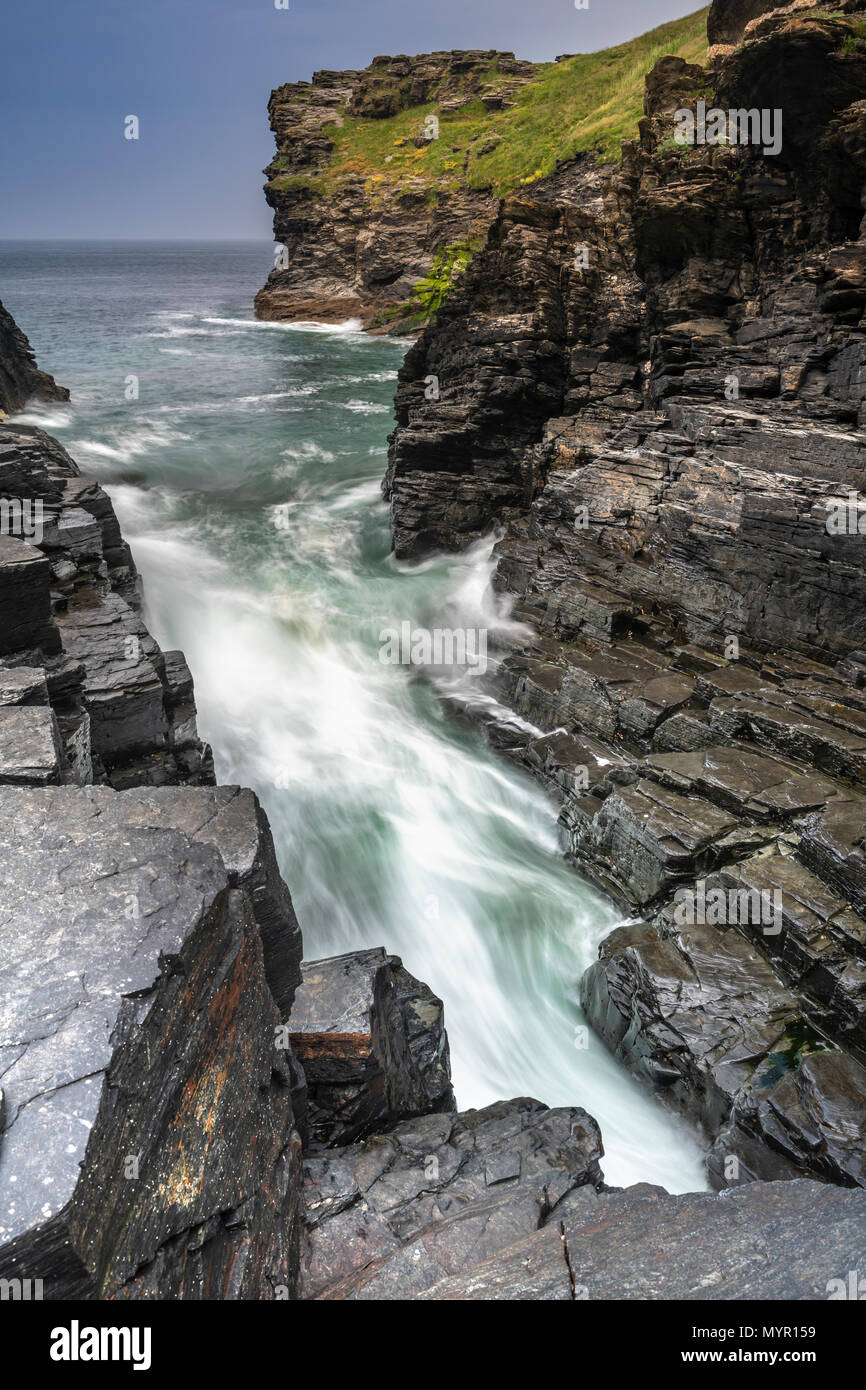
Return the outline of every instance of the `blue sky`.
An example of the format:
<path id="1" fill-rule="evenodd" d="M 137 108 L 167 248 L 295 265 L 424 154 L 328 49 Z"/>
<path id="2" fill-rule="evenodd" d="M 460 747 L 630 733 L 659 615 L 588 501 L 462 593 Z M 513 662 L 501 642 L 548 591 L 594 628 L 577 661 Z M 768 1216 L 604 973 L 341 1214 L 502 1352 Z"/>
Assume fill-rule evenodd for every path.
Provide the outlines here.
<path id="1" fill-rule="evenodd" d="M 29 0 L 6 8 L 3 23 L 4 61 L 0 97 L 0 238 L 268 238 L 271 218 L 263 197 L 261 171 L 274 152 L 266 111 L 269 90 L 283 82 L 310 78 L 314 69 L 363 67 L 377 54 L 414 53 L 447 48 L 503 48 L 537 61 L 565 52 L 591 51 L 621 41 L 698 8 L 694 0 L 592 0 L 587 10 L 575 10 L 574 0 L 290 0 L 289 10 L 277 10 L 273 0 Z M 123 121 L 128 114 L 140 117 L 140 140 L 123 139 Z"/>

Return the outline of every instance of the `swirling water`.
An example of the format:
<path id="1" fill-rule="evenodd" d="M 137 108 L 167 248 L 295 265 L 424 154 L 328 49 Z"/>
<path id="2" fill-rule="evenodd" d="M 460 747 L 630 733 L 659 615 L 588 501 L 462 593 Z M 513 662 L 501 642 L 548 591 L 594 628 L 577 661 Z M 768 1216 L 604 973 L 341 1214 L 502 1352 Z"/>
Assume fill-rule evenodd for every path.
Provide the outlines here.
<path id="1" fill-rule="evenodd" d="M 200 730 L 214 745 L 219 779 L 253 785 L 266 807 L 311 958 L 381 943 L 444 998 L 460 1108 L 531 1094 L 548 1104 L 583 1104 L 601 1123 L 608 1182 L 656 1181 L 675 1192 L 706 1187 L 698 1145 L 583 1028 L 576 983 L 618 914 L 562 860 L 555 807 L 539 787 L 445 715 L 434 687 L 407 667 L 381 663 L 379 633 L 407 621 L 416 626 L 508 626 L 510 618 L 488 589 L 491 544 L 411 568 L 394 562 L 380 489 L 396 374 L 406 344 L 363 336 L 352 323 L 331 329 L 258 323 L 251 314 L 252 297 L 268 268 L 270 247 L 252 243 L 4 243 L 0 245 L 0 296 L 30 336 L 41 365 L 74 393 L 70 406 L 33 406 L 20 417 L 56 433 L 83 469 L 108 488 L 144 579 L 147 622 L 164 648 L 182 647 L 195 676 Z"/>

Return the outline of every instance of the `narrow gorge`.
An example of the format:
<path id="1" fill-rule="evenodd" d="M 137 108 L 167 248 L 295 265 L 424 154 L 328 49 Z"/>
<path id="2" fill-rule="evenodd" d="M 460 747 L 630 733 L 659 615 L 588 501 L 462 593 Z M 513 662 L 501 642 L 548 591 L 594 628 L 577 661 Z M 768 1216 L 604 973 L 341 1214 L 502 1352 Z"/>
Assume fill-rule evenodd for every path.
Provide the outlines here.
<path id="1" fill-rule="evenodd" d="M 266 172 L 278 257 L 249 320 L 196 299 L 159 310 L 147 352 L 180 354 L 279 336 L 292 384 L 213 364 L 206 405 L 165 400 L 132 435 L 121 411 L 110 418 L 39 370 L 25 335 L 0 305 L 0 1281 L 39 1281 L 45 1300 L 817 1300 L 866 1264 L 866 430 L 866 5 L 715 0 L 711 7 L 604 55 L 564 55 L 545 65 L 488 49 L 392 57 L 276 89 L 268 107 L 278 153 Z M 483 626 L 492 648 L 486 674 L 413 680 L 376 713 L 375 641 L 401 602 L 407 617 Z M 782 113 L 782 145 L 677 138 L 681 111 Z M 259 418 L 281 438 L 260 451 L 273 471 L 238 478 L 234 440 L 201 442 L 192 423 L 226 408 L 253 457 Z M 490 1080 L 524 1074 L 546 1091 L 466 1106 L 470 1051 Z M 561 999 L 507 994 L 493 964 L 539 981 L 537 955 L 566 963 Z M 333 515 L 380 506 L 354 448 L 383 481 L 393 555 L 377 556 L 378 520 L 335 532 Z M 484 817 L 498 812 L 499 874 L 488 905 L 472 880 Z M 324 443 L 288 434 L 293 418 L 328 388 L 337 425 Z M 440 882 L 423 875 L 440 852 L 467 889 L 447 935 Z M 632 1177 L 642 1144 L 659 1167 L 679 1152 L 690 1191 Z M 235 668 L 204 673 L 216 627 L 238 629 Z M 361 824 L 335 790 L 354 777 L 376 783 Z M 363 427 L 397 386 L 387 454 Z M 381 844 L 371 868 L 349 850 L 374 820 Z M 250 671 L 243 630 L 260 632 L 268 669 Z M 300 676 L 281 662 L 277 621 L 291 633 Z M 272 591 L 254 587 L 242 566 L 281 573 Z M 186 650 L 161 650 L 176 607 Z M 294 738 L 285 734 L 288 701 L 305 695 Z M 420 814 L 438 778 L 457 789 Z M 448 841 L 442 829 L 459 801 L 467 818 Z M 346 900 L 328 896 L 339 872 L 353 879 Z M 424 980 L 404 965 L 417 935 Z M 542 939 L 537 914 L 570 925 Z M 611 1180 L 605 1139 L 629 1178 Z M 348 899 L 358 935 L 334 919 Z M 330 589 L 310 577 L 326 553 Z"/>

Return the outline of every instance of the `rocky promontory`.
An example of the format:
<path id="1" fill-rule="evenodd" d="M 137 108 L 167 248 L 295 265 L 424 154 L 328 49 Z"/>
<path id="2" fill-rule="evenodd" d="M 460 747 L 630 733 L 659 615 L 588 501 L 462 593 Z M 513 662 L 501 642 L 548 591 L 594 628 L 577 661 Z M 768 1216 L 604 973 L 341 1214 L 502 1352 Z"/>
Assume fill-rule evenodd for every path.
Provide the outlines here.
<path id="1" fill-rule="evenodd" d="M 69 392 L 55 382 L 53 377 L 39 370 L 29 341 L 4 306 L 0 302 L 0 419 L 20 410 L 28 400 L 34 397 L 44 400 L 69 400 Z"/>
<path id="2" fill-rule="evenodd" d="M 497 50 L 451 50 L 412 56 L 378 56 L 363 70 L 315 72 L 310 82 L 287 83 L 272 92 L 268 108 L 277 154 L 266 170 L 265 196 L 274 213 L 275 266 L 254 303 L 262 319 L 338 322 L 356 318 L 372 330 L 413 334 L 432 316 L 484 239 L 504 193 L 534 181 L 568 152 L 600 145 L 617 153 L 620 134 L 638 125 L 640 84 L 622 84 L 620 71 L 635 69 L 659 46 L 688 58 L 706 43 L 701 14 L 662 26 L 641 38 L 598 55 L 563 55 L 553 63 L 534 64 Z"/>

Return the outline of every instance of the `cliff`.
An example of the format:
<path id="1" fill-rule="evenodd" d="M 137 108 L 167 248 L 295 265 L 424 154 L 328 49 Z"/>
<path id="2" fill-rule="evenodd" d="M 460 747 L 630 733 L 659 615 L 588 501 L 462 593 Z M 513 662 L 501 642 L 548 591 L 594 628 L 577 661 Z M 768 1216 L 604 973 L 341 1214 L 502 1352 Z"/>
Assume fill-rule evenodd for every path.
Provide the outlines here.
<path id="1" fill-rule="evenodd" d="M 553 171 L 560 159 L 590 148 L 601 158 L 618 151 L 619 138 L 638 129 L 643 74 L 661 53 L 697 56 L 706 40 L 703 11 L 600 54 L 565 56 L 553 63 L 531 64 L 504 52 L 456 50 L 409 57 L 378 57 L 364 70 L 315 73 L 311 82 L 288 83 L 272 92 L 268 110 L 278 153 L 267 169 L 266 198 L 274 213 L 274 237 L 281 257 L 256 299 L 256 313 L 264 319 L 340 321 L 355 317 L 378 331 L 412 332 L 425 323 L 458 278 L 495 216 L 502 195 Z"/>
<path id="2" fill-rule="evenodd" d="M 29 341 L 8 312 L 0 302 L 0 418 L 20 410 L 31 397 L 46 399 L 67 400 L 70 394 L 65 388 L 58 386 L 50 375 L 38 369 Z"/>
<path id="3" fill-rule="evenodd" d="M 866 1106 L 866 698 L 864 466 L 866 462 L 866 32 L 861 4 L 845 4 L 832 17 L 803 3 L 786 8 L 715 1 L 707 66 L 664 56 L 648 75 L 639 138 L 624 143 L 621 164 L 600 168 L 584 154 L 504 202 L 479 252 L 401 369 L 386 485 L 396 554 L 411 559 L 433 548 L 455 549 L 497 528 L 495 586 L 512 595 L 529 634 L 501 654 L 493 685 L 499 700 L 537 728 L 533 737 L 506 722 L 490 730 L 498 746 L 537 774 L 560 800 L 562 827 L 576 865 L 636 919 L 609 938 L 581 985 L 588 1017 L 607 1044 L 666 1100 L 703 1126 L 714 1183 L 807 1175 L 851 1185 L 866 1181 L 858 1139 Z M 678 141 L 677 111 L 755 111 L 782 122 L 780 149 L 770 149 L 770 129 L 755 143 Z"/>

